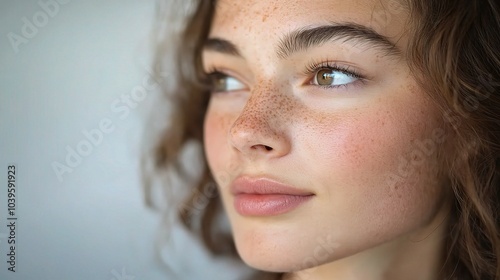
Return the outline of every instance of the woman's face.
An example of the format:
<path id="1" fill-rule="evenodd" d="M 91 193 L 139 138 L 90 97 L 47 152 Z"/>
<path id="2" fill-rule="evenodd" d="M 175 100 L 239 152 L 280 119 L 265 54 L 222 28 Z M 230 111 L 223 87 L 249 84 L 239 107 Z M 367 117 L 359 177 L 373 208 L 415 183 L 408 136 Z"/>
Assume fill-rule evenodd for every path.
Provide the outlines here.
<path id="1" fill-rule="evenodd" d="M 218 1 L 211 31 L 203 52 L 203 62 L 206 73 L 213 72 L 214 87 L 204 124 L 205 148 L 209 166 L 218 185 L 230 221 L 238 252 L 248 265 L 267 271 L 296 271 L 327 263 L 397 242 L 401 246 L 410 240 L 428 235 L 442 210 L 444 191 L 439 173 L 440 162 L 436 152 L 445 138 L 439 110 L 417 84 L 408 67 L 405 55 L 408 39 L 405 28 L 408 15 L 405 8 L 392 0 L 326 1 L 276 1 L 264 0 L 232 1 Z"/>

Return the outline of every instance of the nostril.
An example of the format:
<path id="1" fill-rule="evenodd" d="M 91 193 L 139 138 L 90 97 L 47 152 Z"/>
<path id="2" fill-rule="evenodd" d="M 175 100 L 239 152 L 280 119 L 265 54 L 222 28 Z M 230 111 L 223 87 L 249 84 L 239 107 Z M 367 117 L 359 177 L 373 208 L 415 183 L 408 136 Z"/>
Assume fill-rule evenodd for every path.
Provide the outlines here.
<path id="1" fill-rule="evenodd" d="M 263 147 L 266 151 L 271 151 L 274 149 L 270 146 L 260 144 L 258 145 L 254 145 L 250 148 L 253 149 L 261 149 L 262 151 Z"/>

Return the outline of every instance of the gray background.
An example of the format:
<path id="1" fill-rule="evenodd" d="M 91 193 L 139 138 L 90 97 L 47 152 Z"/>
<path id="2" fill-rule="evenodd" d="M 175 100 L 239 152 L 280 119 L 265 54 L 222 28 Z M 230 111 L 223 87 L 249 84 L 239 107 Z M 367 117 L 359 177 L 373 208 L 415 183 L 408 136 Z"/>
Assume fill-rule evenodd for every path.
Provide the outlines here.
<path id="1" fill-rule="evenodd" d="M 150 87 L 132 106 L 121 99 L 142 88 L 151 64 L 152 50 L 151 37 L 156 1 L 110 0 L 60 0 L 56 8 L 51 6 L 51 15 L 38 2 L 48 3 L 56 0 L 2 1 L 0 5 L 0 229 L 0 279 L 88 279 L 101 280 L 167 279 L 237 279 L 238 272 L 223 261 L 209 262 L 210 257 L 196 248 L 196 243 L 178 228 L 174 233 L 174 242 L 160 251 L 161 262 L 170 264 L 181 274 L 171 277 L 155 259 L 155 242 L 160 224 L 160 216 L 144 206 L 139 174 L 139 158 L 141 153 L 145 119 L 158 92 Z M 7 272 L 7 166 L 13 162 L 17 167 L 16 184 L 17 188 L 16 273 Z M 111 123 L 113 130 L 103 134 L 88 151 L 85 133 L 97 129 L 103 120 Z M 67 154 L 79 148 L 86 153 L 79 162 Z M 67 165 L 72 171 L 58 175 L 53 164 Z M 15 36 L 23 37 L 24 43 L 17 45 L 11 42 Z M 34 24 L 36 30 L 24 26 Z M 71 168 L 66 159 L 73 161 Z"/>

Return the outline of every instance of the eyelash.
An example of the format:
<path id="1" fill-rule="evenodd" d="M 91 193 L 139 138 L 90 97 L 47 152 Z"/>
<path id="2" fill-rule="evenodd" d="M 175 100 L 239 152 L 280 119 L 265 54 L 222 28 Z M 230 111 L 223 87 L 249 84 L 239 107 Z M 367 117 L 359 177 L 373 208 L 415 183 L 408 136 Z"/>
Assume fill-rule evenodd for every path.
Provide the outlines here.
<path id="1" fill-rule="evenodd" d="M 306 66 L 306 70 L 304 72 L 304 76 L 309 76 L 313 75 L 311 82 L 315 79 L 314 75 L 319 71 L 323 69 L 327 69 L 333 71 L 337 71 L 347 75 L 351 77 L 359 79 L 361 81 L 365 80 L 364 76 L 355 70 L 350 68 L 349 66 L 338 65 L 337 63 L 330 61 L 325 61 L 319 62 L 313 61 Z M 326 89 L 330 89 L 334 88 L 347 87 L 352 84 L 344 84 L 342 85 L 314 85 Z"/>
<path id="2" fill-rule="evenodd" d="M 225 77 L 229 76 L 228 74 L 224 73 L 225 72 L 221 69 L 215 66 L 213 66 L 209 68 L 208 71 L 205 72 L 205 77 L 208 78 L 215 76 L 223 76 Z"/>
<path id="3" fill-rule="evenodd" d="M 361 81 L 365 80 L 365 77 L 355 70 L 350 68 L 349 66 L 343 66 L 331 61 L 327 61 L 317 62 L 313 61 L 307 65 L 305 71 L 302 73 L 306 76 L 313 76 L 313 80 L 315 78 L 314 75 L 319 71 L 323 69 L 327 69 L 333 71 L 337 71 L 347 75 L 351 77 L 359 79 Z M 225 71 L 221 69 L 216 66 L 211 66 L 205 74 L 207 78 L 216 77 L 231 77 L 231 75 L 225 73 Z M 330 89 L 334 88 L 347 87 L 352 84 L 344 84 L 342 85 L 314 85 L 326 89 Z"/>

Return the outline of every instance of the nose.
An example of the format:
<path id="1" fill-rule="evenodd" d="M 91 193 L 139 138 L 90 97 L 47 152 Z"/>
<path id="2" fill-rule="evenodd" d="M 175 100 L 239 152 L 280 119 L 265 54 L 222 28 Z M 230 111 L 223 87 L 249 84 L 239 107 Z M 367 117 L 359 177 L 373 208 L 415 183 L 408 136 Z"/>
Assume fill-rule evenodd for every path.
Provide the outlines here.
<path id="1" fill-rule="evenodd" d="M 267 92 L 261 93 L 252 93 L 241 113 L 232 125 L 229 131 L 229 136 L 230 142 L 234 148 L 245 156 L 253 158 L 257 157 L 274 158 L 282 157 L 289 153 L 291 147 L 290 138 L 287 132 L 289 129 L 290 116 L 285 116 L 282 106 L 287 103 L 283 101 L 283 96 Z"/>

